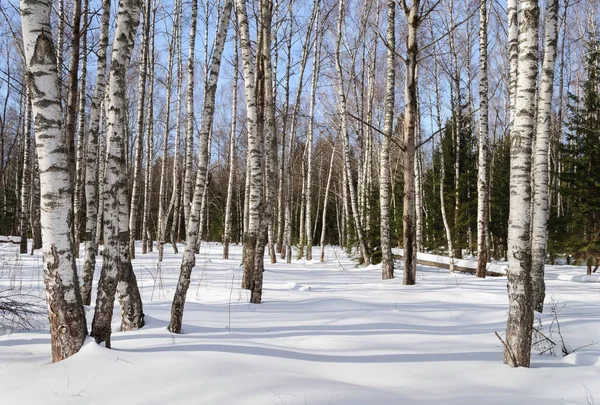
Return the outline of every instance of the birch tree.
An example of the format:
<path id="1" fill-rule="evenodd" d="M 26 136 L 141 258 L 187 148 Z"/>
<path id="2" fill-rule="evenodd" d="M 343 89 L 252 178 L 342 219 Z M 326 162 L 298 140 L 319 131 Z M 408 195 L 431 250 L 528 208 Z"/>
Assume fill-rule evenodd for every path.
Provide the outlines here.
<path id="1" fill-rule="evenodd" d="M 223 242 L 223 259 L 229 259 L 229 247 L 232 222 L 231 214 L 233 194 L 233 187 L 235 172 L 235 141 L 237 118 L 237 108 L 238 76 L 239 63 L 238 44 L 238 35 L 237 30 L 234 26 L 234 43 L 232 92 L 231 121 L 229 147 L 229 171 L 228 178 L 227 195 L 225 213 L 225 220 Z"/>
<path id="2" fill-rule="evenodd" d="M 32 110 L 40 173 L 41 215 L 41 224 L 43 243 L 44 277 L 49 317 L 51 350 L 53 362 L 58 362 L 78 352 L 87 334 L 86 320 L 81 298 L 70 236 L 71 196 L 69 159 L 67 153 L 65 134 L 61 129 L 62 117 L 55 48 L 50 34 L 51 30 L 50 21 L 51 1 L 45 0 L 34 2 L 23 0 L 20 4 L 22 32 L 26 67 L 26 78 L 31 96 Z"/>
<path id="3" fill-rule="evenodd" d="M 135 241 L 137 233 L 137 224 L 138 210 L 141 191 L 141 184 L 144 124 L 144 119 L 147 112 L 145 104 L 146 100 L 146 85 L 149 67 L 149 51 L 150 37 L 151 9 L 152 0 L 146 0 L 142 30 L 141 58 L 138 76 L 137 105 L 136 133 L 135 146 L 135 153 L 133 173 L 133 187 L 131 193 L 131 198 L 129 222 L 130 238 L 129 243 L 130 255 L 133 260 L 135 257 Z"/>
<path id="4" fill-rule="evenodd" d="M 30 209 L 29 211 L 31 184 L 31 137 L 32 109 L 29 91 L 26 91 L 25 102 L 25 115 L 23 135 L 23 157 L 22 174 L 21 197 L 20 231 L 20 254 L 27 253 L 27 240 L 29 225 Z"/>
<path id="5" fill-rule="evenodd" d="M 198 6 L 198 0 L 192 0 L 192 11 L 189 37 L 188 60 L 188 74 L 187 83 L 186 106 L 185 139 L 185 153 L 184 162 L 185 168 L 183 192 L 184 223 L 187 225 L 190 219 L 190 211 L 192 180 L 192 172 L 194 141 L 194 89 L 195 57 L 195 49 Z"/>
<path id="6" fill-rule="evenodd" d="M 108 349 L 111 345 L 111 325 L 115 293 L 118 293 L 122 320 L 121 330 L 130 330 L 142 327 L 144 323 L 144 316 L 136 279 L 132 269 L 129 254 L 129 217 L 127 190 L 127 181 L 125 171 L 125 146 L 126 132 L 125 107 L 126 75 L 140 18 L 141 0 L 120 0 L 113 45 L 108 85 L 107 142 L 106 164 L 104 179 L 104 239 L 103 264 L 98 286 L 98 291 L 91 334 L 97 343 L 104 343 Z"/>
<path id="7" fill-rule="evenodd" d="M 344 0 L 339 0 L 338 15 L 337 33 L 335 49 L 335 62 L 337 77 L 336 84 L 339 102 L 340 125 L 341 129 L 343 144 L 343 152 L 346 176 L 346 181 L 350 196 L 350 203 L 359 244 L 360 254 L 361 260 L 364 265 L 370 264 L 370 259 L 366 243 L 364 239 L 363 230 L 359 215 L 356 189 L 354 185 L 351 167 L 349 137 L 347 125 L 347 106 L 341 57 L 341 44 L 343 32 L 345 11 L 344 4 Z"/>
<path id="8" fill-rule="evenodd" d="M 417 32 L 421 20 L 420 11 L 420 0 L 413 0 L 411 7 L 408 7 L 405 0 L 403 0 L 402 5 L 408 22 L 406 68 L 404 140 L 403 144 L 404 152 L 404 180 L 403 213 L 404 268 L 403 285 L 413 285 L 416 281 L 416 255 L 415 220 L 415 176 L 414 172 L 416 117 L 417 109 L 417 96 L 416 71 L 418 51 Z"/>
<path id="9" fill-rule="evenodd" d="M 81 294 L 84 305 L 90 305 L 92 284 L 98 248 L 98 241 L 96 237 L 99 196 L 98 190 L 100 186 L 98 173 L 99 159 L 99 133 L 102 105 L 102 101 L 104 97 L 106 82 L 106 57 L 108 45 L 111 0 L 103 0 L 99 44 L 97 55 L 97 68 L 95 88 L 91 106 L 87 140 L 87 147 L 85 177 L 86 217 L 86 237 L 85 258 L 83 270 L 83 283 L 81 287 Z"/>
<path id="10" fill-rule="evenodd" d="M 395 97 L 395 12 L 396 3 L 395 0 L 388 0 L 387 55 L 387 66 L 384 120 L 383 136 L 381 141 L 380 162 L 380 234 L 382 257 L 382 279 L 390 279 L 394 278 L 394 266 L 391 249 L 390 226 L 390 195 L 389 197 L 391 179 L 390 178 L 390 158 L 389 154 L 390 142 L 393 132 L 393 121 Z"/>
<path id="11" fill-rule="evenodd" d="M 175 5 L 175 14 L 171 38 L 169 42 L 168 50 L 169 54 L 168 61 L 166 81 L 166 100 L 165 123 L 165 130 L 163 138 L 163 144 L 159 190 L 159 204 L 157 238 L 158 261 L 162 262 L 164 254 L 164 247 L 166 236 L 167 225 L 169 214 L 173 207 L 167 207 L 167 163 L 170 129 L 171 108 L 173 77 L 173 69 L 177 37 L 180 23 L 177 5 Z M 175 156 L 179 152 L 177 143 L 175 146 Z"/>
<path id="12" fill-rule="evenodd" d="M 173 333 L 181 333 L 183 314 L 187 291 L 189 287 L 191 272 L 195 264 L 195 251 L 198 240 L 198 227 L 201 205 L 205 187 L 208 167 L 208 140 L 213 122 L 215 106 L 215 98 L 222 55 L 226 38 L 232 7 L 232 0 L 225 0 L 215 39 L 214 50 L 212 58 L 205 101 L 203 108 L 199 142 L 199 157 L 198 170 L 191 207 L 189 221 L 186 228 L 187 236 L 179 277 L 171 309 L 171 317 L 168 329 Z"/>
<path id="13" fill-rule="evenodd" d="M 534 310 L 542 312 L 545 294 L 544 267 L 546 255 L 548 209 L 548 194 L 549 175 L 548 171 L 549 145 L 551 134 L 552 104 L 554 76 L 557 50 L 558 32 L 558 0 L 550 0 L 546 6 L 545 27 L 545 45 L 537 113 L 537 120 L 533 169 L 534 184 L 533 197 L 532 228 L 532 276 L 533 304 Z"/>
<path id="14" fill-rule="evenodd" d="M 478 176 L 477 225 L 478 231 L 477 235 L 478 257 L 478 263 L 476 273 L 477 277 L 485 277 L 489 253 L 488 252 L 487 239 L 488 225 L 487 221 L 488 215 L 487 211 L 488 203 L 487 157 L 488 151 L 487 145 L 488 139 L 488 107 L 487 44 L 488 40 L 487 29 L 487 0 L 481 0 L 480 7 L 480 29 L 479 33 L 480 45 L 480 70 L 479 93 L 480 102 L 479 121 L 478 167 Z"/>
<path id="15" fill-rule="evenodd" d="M 509 30 L 518 29 L 518 49 L 517 58 L 518 68 L 516 80 L 516 95 L 514 108 L 514 124 L 511 128 L 510 173 L 510 200 L 508 234 L 508 292 L 509 304 L 504 361 L 512 367 L 529 367 L 532 338 L 533 318 L 531 270 L 530 210 L 531 192 L 531 160 L 532 142 L 535 127 L 536 93 L 538 70 L 538 41 L 539 11 L 537 0 L 519 0 L 517 4 L 518 20 L 509 20 Z"/>
<path id="16" fill-rule="evenodd" d="M 316 99 L 317 85 L 320 67 L 320 57 L 321 43 L 319 40 L 319 19 L 320 1 L 317 1 L 315 13 L 314 26 L 315 38 L 314 42 L 313 69 L 311 83 L 311 90 L 309 112 L 309 126 L 307 134 L 306 151 L 306 160 L 307 164 L 305 201 L 306 205 L 305 212 L 305 227 L 306 249 L 306 260 L 312 260 L 312 248 L 313 244 L 312 229 L 312 169 L 313 165 L 312 158 L 312 150 L 314 131 L 314 118 Z"/>

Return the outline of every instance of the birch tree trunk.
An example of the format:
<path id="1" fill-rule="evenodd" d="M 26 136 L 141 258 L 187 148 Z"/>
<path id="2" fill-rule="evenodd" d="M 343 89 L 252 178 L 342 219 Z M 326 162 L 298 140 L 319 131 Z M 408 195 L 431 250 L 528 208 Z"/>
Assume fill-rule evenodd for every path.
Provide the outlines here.
<path id="1" fill-rule="evenodd" d="M 20 231 L 20 253 L 22 254 L 27 253 L 27 240 L 29 225 L 30 209 L 29 211 L 31 184 L 31 132 L 32 116 L 31 95 L 29 91 L 26 91 L 25 102 L 25 122 L 23 134 L 23 157 L 21 195 Z"/>
<path id="2" fill-rule="evenodd" d="M 185 137 L 186 141 L 185 158 L 185 170 L 183 190 L 183 198 L 184 220 L 186 227 L 190 220 L 190 211 L 192 180 L 192 171 L 194 140 L 194 84 L 195 48 L 196 36 L 198 0 L 192 0 L 192 9 L 189 44 L 188 55 L 188 74 L 187 83 L 186 106 L 186 120 Z"/>
<path id="3" fill-rule="evenodd" d="M 417 32 L 420 21 L 419 11 L 420 5 L 420 0 L 413 0 L 410 10 L 403 2 L 403 7 L 408 23 L 406 69 L 405 102 L 405 124 L 403 145 L 404 149 L 404 183 L 403 212 L 404 268 L 403 285 L 412 285 L 416 283 L 416 255 L 415 220 L 415 180 L 414 169 L 417 102 L 416 68 L 418 51 Z"/>
<path id="4" fill-rule="evenodd" d="M 152 252 L 153 246 L 151 235 L 149 228 L 152 189 L 154 142 L 154 112 L 153 108 L 154 102 L 154 86 L 155 64 L 154 50 L 155 34 L 156 8 L 153 7 L 149 51 L 149 70 L 148 111 L 148 117 L 146 143 L 146 156 L 144 180 L 144 205 L 142 217 L 142 253 L 145 254 L 149 251 Z"/>
<path id="5" fill-rule="evenodd" d="M 181 333 L 182 327 L 183 312 L 192 269 L 195 265 L 195 252 L 198 236 L 198 227 L 202 197 L 205 189 L 208 165 L 208 140 L 213 122 L 215 106 L 215 99 L 222 55 L 227 33 L 232 7 L 232 0 L 226 0 L 224 4 L 216 35 L 208 82 L 208 86 L 202 114 L 199 142 L 199 162 L 189 221 L 186 228 L 187 236 L 178 282 L 174 296 L 171 311 L 171 317 L 168 329 L 173 333 Z"/>
<path id="6" fill-rule="evenodd" d="M 314 43 L 313 68 L 311 84 L 311 89 L 309 113 L 309 126 L 307 135 L 306 152 L 306 160 L 307 164 L 305 201 L 306 205 L 305 210 L 305 218 L 306 260 L 312 260 L 313 233 L 312 232 L 312 169 L 313 165 L 312 158 L 312 151 L 314 128 L 314 115 L 316 100 L 317 84 L 320 68 L 320 55 L 321 45 L 319 31 L 320 1 L 317 1 L 314 23 L 315 38 Z"/>
<path id="7" fill-rule="evenodd" d="M 284 221 L 284 238 L 286 262 L 291 264 L 292 228 L 292 168 L 292 156 L 293 146 L 296 135 L 298 117 L 300 112 L 301 98 L 303 87 L 303 80 L 306 66 L 309 54 L 309 49 L 310 39 L 314 22 L 317 0 L 314 0 L 311 18 L 307 26 L 307 30 L 303 47 L 298 80 L 298 85 L 294 107 L 291 118 L 289 139 L 287 156 L 286 186 Z M 286 77 L 286 104 L 289 86 L 289 77 Z M 291 42 L 288 46 L 288 51 L 291 51 Z M 285 253 L 282 250 L 282 259 Z"/>
<path id="8" fill-rule="evenodd" d="M 350 197 L 351 208 L 359 244 L 361 261 L 366 266 L 370 264 L 370 256 L 364 239 L 362 226 L 360 222 L 356 190 L 353 181 L 353 177 L 351 168 L 350 153 L 349 136 L 347 126 L 347 107 L 341 58 L 341 45 L 344 15 L 344 0 L 340 0 L 339 5 L 338 29 L 335 49 L 336 59 L 336 67 L 337 77 L 336 84 L 339 100 L 340 123 L 343 140 L 345 169 Z"/>
<path id="9" fill-rule="evenodd" d="M 85 122 L 87 82 L 87 54 L 88 50 L 87 43 L 87 35 L 89 20 L 89 4 L 88 0 L 83 0 L 83 14 L 84 28 L 81 34 L 81 75 L 79 89 L 78 124 L 77 129 L 77 141 L 75 161 L 75 173 L 73 211 L 74 209 L 74 244 L 76 257 L 79 257 L 79 247 L 81 231 L 81 222 L 82 218 L 81 211 L 81 204 L 84 198 L 83 191 L 83 185 L 85 173 L 85 151 L 84 146 L 86 141 L 85 132 Z"/>
<path id="10" fill-rule="evenodd" d="M 531 248 L 530 231 L 531 215 L 530 211 L 531 191 L 531 145 L 535 130 L 536 96 L 538 69 L 538 39 L 539 11 L 537 0 L 518 0 L 518 67 L 515 110 L 514 125 L 511 130 L 510 189 L 510 203 L 508 233 L 508 291 L 509 305 L 504 362 L 513 367 L 529 367 L 532 340 L 533 312 L 531 273 Z M 511 25 L 517 22 L 509 19 L 509 30 L 514 29 Z"/>
<path id="11" fill-rule="evenodd" d="M 171 101 L 172 97 L 173 73 L 173 68 L 177 38 L 180 22 L 176 4 L 175 16 L 171 39 L 169 43 L 169 53 L 166 82 L 166 95 L 165 128 L 163 138 L 163 144 L 159 190 L 159 201 L 158 224 L 157 241 L 158 261 L 162 263 L 164 254 L 164 248 L 168 218 L 172 207 L 167 207 L 167 163 L 170 129 Z M 178 154 L 178 146 L 176 143 L 174 156 Z"/>
<path id="12" fill-rule="evenodd" d="M 546 255 L 548 208 L 548 185 L 549 181 L 548 164 L 549 145 L 551 134 L 552 105 L 554 76 L 557 50 L 558 30 L 558 0 L 551 0 L 546 5 L 545 28 L 545 46 L 537 114 L 537 122 L 533 170 L 534 182 L 532 224 L 532 276 L 533 304 L 534 310 L 542 312 L 545 296 L 544 267 Z"/>
<path id="13" fill-rule="evenodd" d="M 98 291 L 91 335 L 99 344 L 103 342 L 108 349 L 111 345 L 111 325 L 115 293 L 118 292 L 122 318 L 121 329 L 126 330 L 142 327 L 144 322 L 144 316 L 135 278 L 128 253 L 129 245 L 127 182 L 125 171 L 125 156 L 126 122 L 125 118 L 126 100 L 126 75 L 140 18 L 141 0 L 120 0 L 113 46 L 108 87 L 107 146 L 105 174 L 104 179 L 104 239 L 103 264 L 98 286 Z"/>
<path id="14" fill-rule="evenodd" d="M 255 74 L 254 70 L 246 6 L 244 0 L 236 0 L 236 10 L 241 46 L 245 88 L 246 102 L 248 142 L 249 197 L 248 204 L 248 227 L 244 243 L 244 275 L 243 286 L 251 290 L 251 303 L 260 303 L 262 294 L 262 257 L 258 257 L 256 250 L 260 251 L 260 237 L 262 216 L 263 188 L 262 148 L 263 136 L 258 127 L 258 97 L 262 97 L 255 84 L 260 85 L 262 80 L 255 81 Z M 259 52 L 263 53 L 259 43 Z"/>
<path id="15" fill-rule="evenodd" d="M 488 214 L 487 210 L 488 204 L 488 179 L 487 174 L 488 134 L 489 130 L 488 123 L 488 90 L 487 61 L 487 44 L 488 40 L 487 29 L 487 0 L 481 0 L 480 5 L 480 29 L 479 33 L 480 61 L 479 97 L 480 101 L 479 124 L 478 163 L 478 170 L 477 185 L 478 189 L 477 212 L 477 233 L 478 263 L 476 273 L 477 277 L 485 278 L 489 253 L 487 243 L 488 222 L 487 224 Z"/>
<path id="16" fill-rule="evenodd" d="M 290 17 L 289 29 L 290 33 L 287 38 L 287 59 L 285 79 L 284 102 L 280 143 L 281 147 L 281 153 L 279 163 L 278 209 L 278 219 L 277 250 L 280 254 L 281 259 L 286 259 L 287 250 L 283 243 L 287 238 L 285 231 L 285 224 L 287 220 L 285 214 L 287 207 L 287 194 L 284 195 L 284 189 L 287 185 L 286 180 L 286 138 L 289 109 L 290 95 L 291 58 L 292 38 L 291 34 L 293 21 Z M 290 6 L 289 11 L 292 11 Z"/>
<path id="17" fill-rule="evenodd" d="M 80 40 L 81 32 L 80 28 L 81 16 L 81 4 L 82 0 L 74 0 L 73 5 L 73 11 L 71 25 L 71 54 L 69 64 L 66 113 L 64 128 L 66 139 L 66 146 L 68 150 L 69 168 L 71 172 L 69 187 L 71 188 L 72 202 L 77 198 L 74 195 L 76 176 L 76 154 L 75 147 L 76 127 L 78 107 L 78 79 Z M 75 257 L 79 256 L 77 228 L 75 226 L 74 216 L 75 212 L 71 212 L 71 225 L 73 234 L 74 252 Z"/>
<path id="18" fill-rule="evenodd" d="M 40 172 L 38 159 L 37 148 L 35 145 L 35 137 L 34 139 L 32 173 L 31 186 L 31 208 L 30 206 L 31 216 L 32 242 L 31 255 L 33 255 L 34 251 L 42 248 L 41 214 L 41 210 L 40 203 L 41 199 L 40 192 Z"/>
<path id="19" fill-rule="evenodd" d="M 275 247 L 273 239 L 274 213 L 276 202 L 277 170 L 278 166 L 277 159 L 276 127 L 275 112 L 274 73 L 271 56 L 271 49 L 272 45 L 271 36 L 273 5 L 271 0 L 262 0 L 262 19 L 261 28 L 263 41 L 261 55 L 264 74 L 264 83 L 263 87 L 264 97 L 264 115 L 265 179 L 265 202 L 263 215 L 262 240 L 257 248 L 257 264 L 264 255 L 264 246 L 268 244 L 268 253 L 272 264 L 276 263 Z M 262 273 L 254 275 L 254 294 L 256 303 L 260 303 L 262 296 L 262 275 L 264 264 L 255 268 L 255 273 Z"/>
<path id="20" fill-rule="evenodd" d="M 87 334 L 85 315 L 82 304 L 73 252 L 69 219 L 71 215 L 71 189 L 64 186 L 70 184 L 70 175 L 69 160 L 65 146 L 65 134 L 61 129 L 62 121 L 55 48 L 51 36 L 50 17 L 51 1 L 45 0 L 34 2 L 23 0 L 20 4 L 22 32 L 24 48 L 27 80 L 31 98 L 37 152 L 39 157 L 41 206 L 41 225 L 43 240 L 44 264 L 44 277 L 49 318 L 51 350 L 53 362 L 58 362 L 78 352 Z"/>
<path id="21" fill-rule="evenodd" d="M 102 0 L 102 12 L 97 63 L 96 83 L 91 107 L 89 129 L 88 127 L 85 179 L 86 217 L 86 247 L 81 290 L 83 305 L 91 305 L 91 292 L 98 248 L 98 240 L 96 236 L 98 212 L 99 194 L 97 190 L 100 186 L 100 179 L 98 175 L 99 157 L 105 154 L 98 152 L 99 133 L 101 113 L 106 83 L 106 57 L 108 45 L 111 0 Z"/>
<path id="22" fill-rule="evenodd" d="M 233 190 L 235 170 L 235 144 L 237 117 L 237 104 L 239 57 L 238 50 L 238 36 L 237 29 L 234 28 L 234 42 L 233 71 L 232 94 L 231 119 L 229 154 L 229 168 L 227 192 L 225 212 L 225 220 L 223 242 L 223 259 L 229 259 L 229 247 L 232 223 L 231 213 L 233 194 Z"/>
<path id="23" fill-rule="evenodd" d="M 442 220 L 444 227 L 449 258 L 449 268 L 450 272 L 454 272 L 454 252 L 452 234 L 446 211 L 444 193 L 445 171 L 445 163 L 444 154 L 440 152 L 440 183 L 439 187 L 440 195 L 440 204 Z M 440 133 L 440 145 L 442 145 L 443 135 L 443 125 L 441 111 L 441 95 L 439 81 L 435 79 L 434 83 L 436 116 L 435 117 L 437 126 Z M 438 55 L 437 50 L 434 49 L 433 53 L 434 69 L 434 77 L 439 77 L 438 62 Z"/>
<path id="24" fill-rule="evenodd" d="M 387 69 L 383 135 L 381 143 L 380 160 L 380 239 L 382 255 L 382 279 L 390 279 L 394 278 L 394 266 L 391 249 L 390 224 L 390 195 L 389 197 L 391 179 L 390 178 L 390 158 L 389 154 L 390 142 L 393 132 L 393 121 L 395 98 L 395 54 L 396 50 L 395 35 L 395 10 L 396 4 L 395 0 L 388 0 L 387 55 Z"/>
<path id="25" fill-rule="evenodd" d="M 173 192 L 169 209 L 173 211 L 173 219 L 170 234 L 171 243 L 175 254 L 179 253 L 178 252 L 176 236 L 180 221 L 180 208 L 181 194 L 179 189 L 180 177 L 179 159 L 180 151 L 181 117 L 182 95 L 182 86 L 183 74 L 181 49 L 182 39 L 182 31 L 179 26 L 177 33 L 176 42 L 177 64 L 177 114 L 175 136 L 175 151 L 173 161 L 172 177 L 173 187 Z M 181 0 L 176 0 L 176 12 L 178 21 L 182 20 L 182 4 Z"/>
<path id="26" fill-rule="evenodd" d="M 137 234 L 137 224 L 140 195 L 142 166 L 144 123 L 144 119 L 146 112 L 145 102 L 146 100 L 146 84 L 148 73 L 149 64 L 150 20 L 151 8 L 152 0 L 146 0 L 145 12 L 143 12 L 144 20 L 142 24 L 142 33 L 141 56 L 138 80 L 137 103 L 136 137 L 135 144 L 135 154 L 133 178 L 133 186 L 131 194 L 131 201 L 129 221 L 129 241 L 130 257 L 135 260 L 135 241 Z"/>

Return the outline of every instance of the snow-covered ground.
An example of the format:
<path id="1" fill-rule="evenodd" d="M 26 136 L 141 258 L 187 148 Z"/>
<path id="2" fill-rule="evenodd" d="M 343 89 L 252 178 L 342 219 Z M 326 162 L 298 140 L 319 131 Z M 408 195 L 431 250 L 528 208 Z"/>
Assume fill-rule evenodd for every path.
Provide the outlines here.
<path id="1" fill-rule="evenodd" d="M 502 278 L 478 279 L 468 274 L 451 274 L 444 269 L 419 267 L 416 286 L 403 286 L 401 268 L 395 280 L 381 281 L 380 267 L 357 268 L 340 248 L 327 248 L 325 263 L 301 261 L 265 265 L 263 305 L 248 304 L 248 292 L 239 288 L 241 247 L 233 245 L 230 260 L 221 260 L 221 245 L 204 244 L 197 258 L 184 315 L 183 335 L 173 335 L 167 331 L 171 302 L 181 259 L 168 246 L 162 268 L 157 267 L 157 253 L 137 254 L 134 266 L 144 299 L 147 326 L 137 332 L 113 333 L 111 351 L 89 341 L 78 354 L 60 363 L 50 364 L 49 338 L 46 331 L 14 332 L 0 336 L 0 404 L 182 404 L 223 405 L 436 404 L 600 404 L 600 284 L 584 282 L 585 267 L 548 266 L 546 313 L 539 318 L 548 337 L 561 344 L 552 309 L 556 308 L 563 338 L 570 350 L 591 344 L 566 357 L 533 354 L 531 369 L 512 369 L 502 364 L 503 350 L 493 331 L 504 332 L 507 311 L 506 280 Z M 0 261 L 4 263 L 0 286 L 12 283 L 43 293 L 42 256 L 17 255 L 18 245 L 1 244 Z M 119 312 L 115 307 L 113 330 L 119 327 Z M 93 307 L 86 312 L 90 324 Z"/>

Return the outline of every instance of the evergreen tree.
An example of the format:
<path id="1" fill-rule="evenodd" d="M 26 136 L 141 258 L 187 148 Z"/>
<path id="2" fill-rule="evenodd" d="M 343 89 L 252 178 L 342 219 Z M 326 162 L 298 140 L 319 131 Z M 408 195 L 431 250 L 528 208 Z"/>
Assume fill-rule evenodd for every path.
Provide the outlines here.
<path id="1" fill-rule="evenodd" d="M 563 147 L 563 172 L 561 176 L 561 192 L 566 197 L 567 208 L 565 217 L 554 221 L 554 227 L 559 227 L 559 232 L 552 232 L 561 238 L 567 253 L 579 260 L 586 261 L 588 274 L 591 274 L 593 265 L 597 269 L 600 262 L 600 89 L 600 40 L 595 39 L 587 42 L 587 79 L 584 84 L 582 97 L 571 95 L 569 108 L 570 114 L 568 130 L 566 134 L 566 143 Z"/>

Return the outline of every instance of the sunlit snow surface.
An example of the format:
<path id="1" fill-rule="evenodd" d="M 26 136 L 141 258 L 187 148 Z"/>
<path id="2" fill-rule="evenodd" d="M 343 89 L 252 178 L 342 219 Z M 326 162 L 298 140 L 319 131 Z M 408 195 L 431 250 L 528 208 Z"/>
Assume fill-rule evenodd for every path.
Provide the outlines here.
<path id="1" fill-rule="evenodd" d="M 339 247 L 327 247 L 325 263 L 318 263 L 320 248 L 313 248 L 314 261 L 279 262 L 273 266 L 265 259 L 263 304 L 248 304 L 249 293 L 239 288 L 241 277 L 241 246 L 231 245 L 230 260 L 222 260 L 222 245 L 203 244 L 194 270 L 185 308 L 183 334 L 175 336 L 166 330 L 181 258 L 167 245 L 163 265 L 158 268 L 156 251 L 143 256 L 140 244 L 133 264 L 144 300 L 147 326 L 136 332 L 119 333 L 119 309 L 115 306 L 111 351 L 88 341 L 78 354 L 58 364 L 50 364 L 49 338 L 44 319 L 40 320 L 43 331 L 21 332 L 5 330 L 0 338 L 0 404 L 153 404 L 252 405 L 407 404 L 600 404 L 600 287 L 597 276 L 584 277 L 585 267 L 547 266 L 546 313 L 539 317 L 546 334 L 553 320 L 552 301 L 557 311 L 563 337 L 569 349 L 590 345 L 568 356 L 532 355 L 532 369 L 512 369 L 502 364 L 503 350 L 494 332 L 504 333 L 507 310 L 506 278 L 478 279 L 468 274 L 452 274 L 443 269 L 419 267 L 416 286 L 402 286 L 402 262 L 396 262 L 396 279 L 382 282 L 380 266 L 358 268 Z M 18 255 L 18 245 L 0 244 L 0 258 L 5 263 L 0 285 L 16 283 L 43 296 L 42 255 Z M 86 309 L 89 329 L 94 308 Z M 551 339 L 560 342 L 555 324 Z M 98 279 L 101 263 L 100 256 L 94 282 Z"/>

